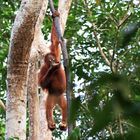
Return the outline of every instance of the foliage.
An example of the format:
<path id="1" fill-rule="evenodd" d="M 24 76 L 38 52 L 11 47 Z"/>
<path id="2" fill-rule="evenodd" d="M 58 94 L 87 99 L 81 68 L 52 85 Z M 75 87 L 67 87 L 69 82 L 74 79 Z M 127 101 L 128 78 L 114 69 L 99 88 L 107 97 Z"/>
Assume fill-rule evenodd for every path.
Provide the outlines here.
<path id="1" fill-rule="evenodd" d="M 6 64 L 8 49 L 9 45 L 10 33 L 12 24 L 14 20 L 15 16 L 14 12 L 16 11 L 18 4 L 16 1 L 17 0 L 11 1 L 7 1 L 9 2 L 1 0 L 0 1 L 1 4 L 0 9 L 0 38 L 0 67 L 0 92 L 4 91 L 6 87 L 5 81 L 6 77 Z"/>
<path id="2" fill-rule="evenodd" d="M 70 12 L 65 37 L 69 40 L 71 45 L 69 49 L 72 65 L 71 72 L 72 70 L 73 79 L 78 85 L 73 88 L 74 96 L 80 96 L 80 107 L 76 105 L 73 107 L 71 117 L 73 123 L 73 118 L 75 118 L 77 128 L 79 128 L 78 133 L 74 130 L 69 138 L 70 139 L 79 139 L 83 140 L 98 139 L 132 139 L 136 140 L 139 138 L 140 126 L 139 127 L 140 122 L 138 118 L 140 117 L 140 93 L 139 95 L 140 87 L 140 77 L 139 73 L 140 67 L 139 63 L 140 57 L 139 51 L 140 41 L 140 10 L 138 9 L 138 5 L 130 1 L 122 1 L 112 0 L 114 1 L 107 0 L 103 2 L 97 1 L 84 0 L 82 1 L 74 1 Z M 106 59 L 110 62 L 109 66 L 105 59 Z M 80 137 L 76 138 L 79 134 L 80 131 Z M 105 57 L 101 54 L 104 53 Z M 74 27 L 72 25 L 74 21 Z"/>
<path id="3" fill-rule="evenodd" d="M 68 41 L 67 45 L 69 52 L 71 64 L 71 74 L 73 89 L 70 121 L 74 124 L 75 128 L 68 138 L 70 140 L 113 139 L 119 140 L 124 139 L 132 139 L 137 140 L 140 136 L 139 131 L 140 133 L 140 75 L 140 53 L 139 49 L 140 43 L 140 10 L 138 5 L 129 0 L 125 1 L 126 0 L 103 0 L 105 1 L 97 0 L 73 0 L 67 24 L 65 35 Z M 6 77 L 6 65 L 10 34 L 12 24 L 16 14 L 16 10 L 19 6 L 19 1 L 15 0 L 12 1 L 0 0 L 0 43 L 0 97 L 5 103 Z M 48 9 L 43 25 L 43 32 L 46 39 L 50 31 L 51 23 L 50 13 Z M 0 109 L 0 138 L 4 140 L 5 126 L 5 112 Z M 53 133 L 55 139 L 61 139 L 65 138 L 64 133 L 55 130 Z M 55 114 L 56 118 L 59 118 L 60 114 L 57 111 Z M 105 60 L 106 57 L 110 63 L 110 66 Z M 54 2 L 56 7 L 58 0 Z M 105 57 L 103 56 L 102 52 L 104 53 Z"/>

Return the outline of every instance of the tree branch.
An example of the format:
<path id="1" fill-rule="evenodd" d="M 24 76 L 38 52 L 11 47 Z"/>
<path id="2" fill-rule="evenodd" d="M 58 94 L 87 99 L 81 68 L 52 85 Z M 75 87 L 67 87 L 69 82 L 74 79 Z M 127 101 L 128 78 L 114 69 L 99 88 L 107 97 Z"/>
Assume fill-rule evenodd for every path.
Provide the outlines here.
<path id="1" fill-rule="evenodd" d="M 118 117 L 118 122 L 120 134 L 122 137 L 123 139 L 124 135 L 122 124 L 120 113 Z"/>
<path id="2" fill-rule="evenodd" d="M 96 25 L 93 23 L 92 22 L 93 32 L 93 33 L 95 37 L 96 43 L 97 41 L 97 46 L 99 49 L 99 51 L 102 57 L 105 61 L 108 66 L 110 66 L 110 61 L 109 60 L 103 51 L 100 43 L 100 39 L 99 39 L 95 30 L 96 29 Z M 87 12 L 90 17 L 92 16 L 92 14 L 90 10 L 89 11 L 87 4 L 88 6 L 88 4 L 87 0 L 84 0 L 85 3 L 84 4 Z"/>
<path id="3" fill-rule="evenodd" d="M 108 66 L 110 66 L 110 62 L 107 57 L 103 51 L 100 43 L 100 39 L 97 37 L 97 33 L 96 32 L 93 24 L 92 23 L 93 27 L 93 33 L 95 37 L 97 44 L 98 49 L 99 47 L 99 51 L 102 57 L 105 61 Z"/>
<path id="4" fill-rule="evenodd" d="M 112 72 L 115 73 L 116 69 L 115 71 L 114 63 L 114 59 L 116 51 L 116 46 L 114 50 L 113 51 L 113 55 L 112 53 L 111 58 L 110 67 Z"/>
<path id="5" fill-rule="evenodd" d="M 2 109 L 6 111 L 6 108 L 2 100 L 0 98 L 0 106 Z"/>
<path id="6" fill-rule="evenodd" d="M 122 16 L 122 20 L 121 18 L 119 22 L 117 21 L 116 20 L 112 15 L 110 12 L 109 17 L 115 24 L 117 29 L 121 27 L 119 26 L 122 26 L 125 22 L 132 14 L 130 13 L 129 15 L 128 13 L 130 5 L 131 2 L 130 2 L 127 8 L 127 10 L 123 17 Z"/>
<path id="7" fill-rule="evenodd" d="M 112 127 L 110 126 L 107 127 L 107 128 L 109 132 L 112 139 L 113 140 L 114 139 L 114 135 L 112 131 Z"/>
<path id="8" fill-rule="evenodd" d="M 115 24 L 117 28 L 118 26 L 118 24 L 115 18 L 110 14 L 109 13 L 109 17 Z"/>
<path id="9" fill-rule="evenodd" d="M 122 19 L 119 21 L 118 28 L 123 25 L 128 18 L 132 15 L 132 13 L 128 14 L 129 8 L 130 8 L 130 4 L 133 2 L 131 0 L 128 5 L 127 10 Z"/>
<path id="10" fill-rule="evenodd" d="M 118 27 L 122 26 L 125 22 L 132 14 L 130 13 L 129 15 L 126 13 L 123 18 L 119 21 Z"/>

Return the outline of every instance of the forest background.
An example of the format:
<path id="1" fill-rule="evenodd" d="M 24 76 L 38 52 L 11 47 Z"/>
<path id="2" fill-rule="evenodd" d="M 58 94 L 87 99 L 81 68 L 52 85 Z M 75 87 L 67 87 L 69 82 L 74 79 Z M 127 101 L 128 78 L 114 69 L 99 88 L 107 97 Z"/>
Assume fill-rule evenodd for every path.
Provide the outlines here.
<path id="1" fill-rule="evenodd" d="M 140 136 L 140 68 L 140 7 L 139 9 L 140 4 L 138 0 L 103 0 L 105 1 L 97 0 L 73 0 L 69 14 L 64 35 L 67 40 L 67 44 L 70 60 L 70 67 L 72 86 L 73 84 L 72 94 L 71 121 L 75 127 L 69 139 L 91 140 L 96 139 L 123 139 L 138 140 Z M 20 4 L 19 0 L 0 0 L 1 5 L 0 6 L 0 99 L 5 105 L 6 101 L 6 87 L 7 65 L 7 58 L 10 39 L 11 29 Z M 50 34 L 51 24 L 50 13 L 47 9 L 45 20 L 44 19 L 42 30 L 47 41 Z M 5 111 L 1 105 L 0 112 L 0 139 L 4 139 L 5 135 Z M 57 130 L 53 132 L 53 137 L 56 139 L 66 139 L 65 134 Z M 57 111 L 54 116 L 59 119 L 59 114 Z"/>

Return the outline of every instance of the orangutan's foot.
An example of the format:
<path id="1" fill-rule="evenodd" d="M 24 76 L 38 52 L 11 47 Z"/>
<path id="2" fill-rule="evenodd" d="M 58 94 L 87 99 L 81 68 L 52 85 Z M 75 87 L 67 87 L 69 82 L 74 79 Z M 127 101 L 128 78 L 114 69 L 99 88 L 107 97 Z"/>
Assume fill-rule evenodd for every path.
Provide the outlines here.
<path id="1" fill-rule="evenodd" d="M 52 132 L 56 127 L 56 126 L 54 122 L 48 122 L 48 127 Z"/>
<path id="2" fill-rule="evenodd" d="M 67 123 L 65 122 L 61 122 L 60 127 L 59 125 L 60 130 L 65 131 L 67 130 Z"/>

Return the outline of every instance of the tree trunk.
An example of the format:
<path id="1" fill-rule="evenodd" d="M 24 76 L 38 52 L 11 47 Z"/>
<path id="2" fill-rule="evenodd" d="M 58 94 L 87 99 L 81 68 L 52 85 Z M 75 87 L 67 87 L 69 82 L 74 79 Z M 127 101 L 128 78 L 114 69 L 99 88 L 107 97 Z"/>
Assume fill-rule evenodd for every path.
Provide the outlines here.
<path id="1" fill-rule="evenodd" d="M 11 35 L 10 46 L 8 58 L 7 77 L 7 96 L 6 123 L 6 138 L 7 140 L 11 138 L 18 138 L 21 140 L 25 140 L 26 138 L 26 99 L 27 87 L 26 83 L 27 79 L 27 73 L 29 57 L 31 45 L 34 38 L 35 25 L 39 16 L 42 3 L 42 0 L 32 0 L 28 1 L 26 0 L 22 0 L 22 2 L 19 10 L 15 20 Z"/>
<path id="2" fill-rule="evenodd" d="M 64 30 L 65 30 L 66 23 L 68 16 L 70 8 L 72 1 L 73 0 L 59 0 L 58 9 L 58 10 L 60 13 L 60 22 L 61 26 L 62 34 L 64 34 Z"/>
<path id="3" fill-rule="evenodd" d="M 36 67 L 35 62 L 33 62 L 29 64 L 29 71 L 28 80 L 29 78 L 28 83 L 27 91 L 28 95 L 28 99 L 29 115 L 29 140 L 39 140 L 39 97 L 37 91 L 37 77 L 36 72 L 37 74 L 37 67 L 36 69 L 35 65 Z"/>
<path id="4" fill-rule="evenodd" d="M 48 127 L 45 115 L 46 113 L 44 110 L 45 104 L 42 105 L 42 97 L 41 100 L 41 104 L 40 106 L 39 94 L 37 93 L 38 89 L 37 82 L 37 72 L 38 68 L 37 63 L 40 56 L 40 50 L 44 52 L 44 54 L 49 52 L 48 47 L 45 40 L 41 30 L 42 22 L 43 22 L 47 7 L 48 3 L 48 1 L 47 0 L 43 0 L 42 3 L 42 7 L 40 13 L 35 29 L 35 33 L 34 38 L 31 49 L 30 61 L 28 79 L 28 88 L 27 86 L 28 91 L 29 103 L 28 101 L 29 109 L 29 122 L 30 120 L 29 130 L 30 134 L 29 135 L 29 140 L 51 140 L 52 138 L 52 136 L 50 130 L 48 130 Z M 43 106 L 43 110 L 42 112 L 42 108 Z M 41 108 L 39 107 L 42 106 Z"/>
<path id="5" fill-rule="evenodd" d="M 39 119 L 40 123 L 40 137 L 39 135 L 40 139 L 38 140 L 52 140 L 52 134 L 48 127 L 48 124 L 46 118 L 46 102 L 47 94 L 44 92 L 42 92 L 40 98 L 40 121 Z"/>

